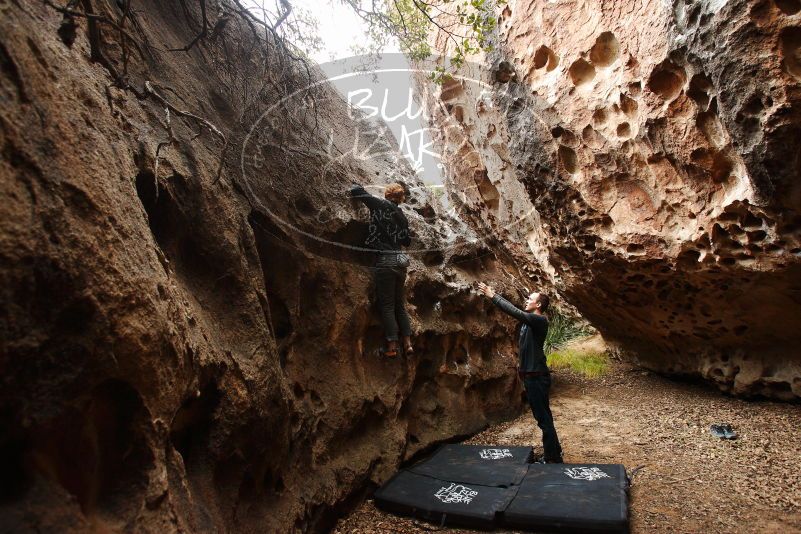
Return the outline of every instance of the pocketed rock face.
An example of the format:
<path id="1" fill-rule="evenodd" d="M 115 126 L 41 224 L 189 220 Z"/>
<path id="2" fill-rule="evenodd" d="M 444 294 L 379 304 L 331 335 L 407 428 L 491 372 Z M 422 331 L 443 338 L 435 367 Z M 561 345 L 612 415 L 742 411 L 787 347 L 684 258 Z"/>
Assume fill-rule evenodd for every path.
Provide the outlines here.
<path id="1" fill-rule="evenodd" d="M 478 188 L 483 198 L 466 199 L 476 224 L 506 229 L 513 220 L 500 207 L 513 203 L 532 212 L 524 231 L 508 235 L 517 251 L 527 241 L 529 259 L 539 260 L 541 284 L 553 284 L 603 335 L 645 366 L 667 373 L 700 375 L 735 393 L 790 399 L 801 397 L 801 307 L 801 79 L 798 66 L 801 47 L 801 3 L 776 1 L 544 2 L 511 1 L 499 12 L 496 50 L 481 60 L 490 71 L 514 69 L 514 76 L 482 75 L 490 91 L 472 91 L 458 79 L 448 82 L 461 88 L 458 119 L 448 106 L 434 120 L 453 125 L 440 140 L 457 175 L 465 165 L 488 184 Z M 442 99 L 460 91 L 444 86 Z M 441 51 L 447 41 L 438 35 Z"/>
<path id="2" fill-rule="evenodd" d="M 86 18 L 66 18 L 41 2 L 4 3 L 0 20 L 0 142 L 2 146 L 0 240 L 2 303 L 0 325 L 0 525 L 13 532 L 289 532 L 324 530 L 369 484 L 384 481 L 402 460 L 438 441 L 470 433 L 520 412 L 520 389 L 508 368 L 513 354 L 511 324 L 468 286 L 477 277 L 507 285 L 504 267 L 466 236 L 462 243 L 444 241 L 458 222 L 438 215 L 429 195 L 415 191 L 407 208 L 417 248 L 429 250 L 414 256 L 408 284 L 418 355 L 387 362 L 375 355 L 382 335 L 372 303 L 368 257 L 329 242 L 360 244 L 366 229 L 366 214 L 344 196 L 350 183 L 388 183 L 399 171 L 406 182 L 415 186 L 412 172 L 386 159 L 328 158 L 318 150 L 330 136 L 346 148 L 348 119 L 339 96 L 321 85 L 309 101 L 280 114 L 280 121 L 261 129 L 270 138 L 248 153 L 246 130 L 273 102 L 309 82 L 307 70 L 273 45 L 268 66 L 260 73 L 249 27 L 229 2 L 220 3 L 225 22 L 209 7 L 210 31 L 187 52 L 166 52 L 191 42 L 201 27 L 197 5 L 140 1 L 125 18 L 113 2 L 75 2 L 112 21 L 126 20 L 124 33 L 103 22 L 92 53 Z M 109 70 L 123 73 L 126 55 L 129 89 L 114 85 Z M 180 109 L 204 118 L 207 124 L 180 113 Z M 218 126 L 227 143 L 208 126 Z"/>

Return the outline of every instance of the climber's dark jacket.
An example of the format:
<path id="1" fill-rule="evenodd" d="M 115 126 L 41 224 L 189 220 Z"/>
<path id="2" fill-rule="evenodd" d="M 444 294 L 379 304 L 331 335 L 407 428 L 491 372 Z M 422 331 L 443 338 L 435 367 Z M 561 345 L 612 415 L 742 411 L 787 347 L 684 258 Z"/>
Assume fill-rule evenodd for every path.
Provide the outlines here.
<path id="1" fill-rule="evenodd" d="M 543 348 L 545 339 L 548 329 L 548 320 L 542 315 L 526 312 L 519 309 L 501 296 L 496 294 L 492 299 L 493 303 L 503 311 L 521 322 L 519 338 L 519 371 L 525 373 L 538 372 L 549 373 Z"/>
<path id="2" fill-rule="evenodd" d="M 400 207 L 391 201 L 370 195 L 361 185 L 354 185 L 350 191 L 351 197 L 364 203 L 370 209 L 370 218 L 368 236 L 365 241 L 365 245 L 369 248 L 380 251 L 400 251 L 401 247 L 410 245 L 411 241 L 408 222 Z"/>

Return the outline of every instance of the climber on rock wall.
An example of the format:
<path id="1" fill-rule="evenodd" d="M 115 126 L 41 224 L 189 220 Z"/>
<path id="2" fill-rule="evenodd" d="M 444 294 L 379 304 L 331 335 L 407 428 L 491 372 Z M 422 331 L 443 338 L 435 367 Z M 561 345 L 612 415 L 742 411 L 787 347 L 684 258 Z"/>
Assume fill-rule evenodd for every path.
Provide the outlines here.
<path id="1" fill-rule="evenodd" d="M 551 380 L 543 348 L 549 325 L 548 320 L 544 315 L 548 310 L 550 299 L 545 293 L 532 292 L 525 301 L 524 312 L 499 295 L 489 286 L 479 282 L 479 288 L 484 295 L 491 298 L 493 303 L 504 312 L 520 321 L 518 373 L 525 386 L 527 399 L 542 434 L 544 454 L 540 461 L 547 463 L 563 463 L 561 448 L 549 404 L 549 392 Z"/>
<path id="2" fill-rule="evenodd" d="M 405 354 L 409 355 L 413 354 L 410 320 L 406 311 L 405 292 L 406 271 L 409 264 L 409 257 L 401 251 L 401 247 L 410 245 L 411 238 L 407 219 L 399 206 L 405 199 L 406 193 L 402 184 L 394 183 L 386 187 L 383 199 L 371 195 L 360 185 L 354 184 L 350 191 L 351 197 L 364 203 L 370 211 L 369 233 L 364 245 L 377 251 L 377 257 L 374 266 L 374 278 L 381 319 L 387 344 L 383 352 L 386 357 L 396 357 L 398 353 L 398 334 L 400 333 Z"/>

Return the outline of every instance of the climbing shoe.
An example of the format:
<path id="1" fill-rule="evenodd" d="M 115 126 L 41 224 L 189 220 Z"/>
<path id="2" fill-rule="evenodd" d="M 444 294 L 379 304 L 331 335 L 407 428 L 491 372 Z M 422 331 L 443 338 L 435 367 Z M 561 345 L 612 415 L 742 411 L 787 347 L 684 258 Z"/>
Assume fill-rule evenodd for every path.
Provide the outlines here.
<path id="1" fill-rule="evenodd" d="M 409 336 L 404 336 L 403 338 L 404 352 L 405 355 L 409 356 L 414 354 L 414 349 L 411 341 L 411 337 Z"/>
<path id="2" fill-rule="evenodd" d="M 391 340 L 387 340 L 387 346 L 380 349 L 380 354 L 385 357 L 392 359 L 398 357 L 398 345 L 397 341 Z"/>

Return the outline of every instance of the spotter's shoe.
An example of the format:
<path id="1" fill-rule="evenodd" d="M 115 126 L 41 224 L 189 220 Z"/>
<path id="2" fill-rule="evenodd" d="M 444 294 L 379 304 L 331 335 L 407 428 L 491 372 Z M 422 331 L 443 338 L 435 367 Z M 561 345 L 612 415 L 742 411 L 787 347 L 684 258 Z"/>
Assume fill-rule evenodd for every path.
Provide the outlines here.
<path id="1" fill-rule="evenodd" d="M 534 459 L 533 463 L 548 464 L 560 464 L 564 463 L 562 456 L 555 458 L 547 458 L 543 455 L 544 456 L 538 456 Z"/>

